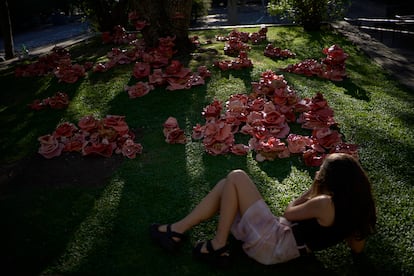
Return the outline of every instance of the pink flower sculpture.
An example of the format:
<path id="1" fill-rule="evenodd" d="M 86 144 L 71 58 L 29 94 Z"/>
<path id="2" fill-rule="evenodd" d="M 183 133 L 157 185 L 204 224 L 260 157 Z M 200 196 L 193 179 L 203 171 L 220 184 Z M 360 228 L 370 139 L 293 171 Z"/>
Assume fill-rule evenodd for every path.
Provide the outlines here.
<path id="1" fill-rule="evenodd" d="M 235 70 L 239 70 L 245 68 L 252 68 L 253 66 L 252 62 L 248 57 L 246 52 L 244 51 L 240 51 L 239 56 L 235 59 L 231 60 L 217 61 L 214 62 L 214 66 L 218 67 L 220 70 L 225 71 L 233 69 Z"/>
<path id="2" fill-rule="evenodd" d="M 170 144 L 185 144 L 187 140 L 185 136 L 184 131 L 180 129 L 176 118 L 172 117 L 169 117 L 162 126 L 164 127 L 163 132 L 165 137 L 165 141 Z"/>
<path id="3" fill-rule="evenodd" d="M 147 77 L 150 75 L 150 71 L 151 69 L 150 64 L 142 62 L 136 62 L 134 66 L 133 73 L 134 77 L 138 79 L 145 78 L 143 77 Z"/>
<path id="4" fill-rule="evenodd" d="M 271 136 L 267 138 L 259 140 L 255 138 L 252 138 L 249 143 L 251 148 L 255 149 L 257 153 L 256 156 L 256 160 L 260 162 L 267 160 L 273 160 L 277 158 L 285 158 L 290 156 L 289 151 L 285 143 L 279 139 Z"/>
<path id="5" fill-rule="evenodd" d="M 53 134 L 54 137 L 59 138 L 63 137 L 68 138 L 73 136 L 74 134 L 78 129 L 74 124 L 68 122 L 64 122 L 64 123 L 59 124 L 54 133 Z"/>
<path id="6" fill-rule="evenodd" d="M 305 164 L 305 165 L 310 166 L 317 167 L 321 166 L 323 161 L 326 156 L 326 154 L 325 153 L 321 153 L 317 151 L 312 149 L 309 149 L 304 152 L 303 153 L 303 157 Z"/>
<path id="7" fill-rule="evenodd" d="M 234 144 L 234 136 L 232 130 L 232 126 L 228 124 L 223 120 L 212 120 L 207 122 L 205 127 L 203 143 L 206 151 L 212 155 L 219 155 L 227 153 L 230 151 Z"/>
<path id="8" fill-rule="evenodd" d="M 319 62 L 313 59 L 308 59 L 296 64 L 290 65 L 283 69 L 285 71 L 308 76 L 316 76 L 334 81 L 342 81 L 346 76 L 345 62 L 348 56 L 339 45 L 333 45 L 328 48 L 324 48 L 322 51 L 327 57 L 322 59 Z"/>
<path id="9" fill-rule="evenodd" d="M 216 36 L 216 40 L 219 41 L 231 41 L 229 40 L 239 41 L 243 43 L 248 43 L 250 40 L 252 44 L 257 44 L 267 39 L 266 35 L 268 30 L 266 26 L 261 26 L 258 32 L 249 33 L 245 32 L 241 32 L 235 29 L 230 32 L 227 36 Z"/>
<path id="10" fill-rule="evenodd" d="M 164 74 L 162 70 L 163 69 L 154 69 L 152 74 L 150 75 L 149 76 L 149 84 L 156 86 L 160 86 L 165 84 L 167 82 L 165 78 L 164 79 Z"/>
<path id="11" fill-rule="evenodd" d="M 312 140 L 310 137 L 306 136 L 299 135 L 295 134 L 289 134 L 287 138 L 288 146 L 290 153 L 301 153 L 303 152 L 312 145 Z"/>
<path id="12" fill-rule="evenodd" d="M 122 155 L 128 157 L 126 158 L 132 159 L 136 158 L 136 155 L 142 153 L 142 145 L 140 144 L 135 143 L 132 139 L 127 139 L 123 144 L 121 149 Z"/>
<path id="13" fill-rule="evenodd" d="M 62 60 L 70 59 L 70 55 L 68 51 L 61 47 L 55 46 L 51 51 L 51 52 L 43 56 L 40 56 L 37 61 L 24 65 L 16 67 L 15 72 L 15 77 L 24 77 L 43 76 L 48 74 L 54 70 Z"/>
<path id="14" fill-rule="evenodd" d="M 114 27 L 112 32 L 103 32 L 102 35 L 102 42 L 108 44 L 108 43 L 119 44 L 126 44 L 136 39 L 136 35 L 131 33 L 127 33 L 125 29 L 125 28 L 120 25 L 118 25 Z"/>
<path id="15" fill-rule="evenodd" d="M 150 91 L 154 89 L 154 87 L 146 82 L 139 82 L 132 86 L 125 86 L 125 91 L 127 91 L 129 96 L 131 99 L 144 96 L 148 94 Z"/>
<path id="16" fill-rule="evenodd" d="M 62 92 L 57 92 L 54 96 L 46 98 L 41 100 L 38 99 L 34 100 L 30 105 L 29 103 L 29 108 L 30 108 L 34 110 L 40 110 L 45 108 L 48 106 L 53 109 L 61 109 L 66 108 L 69 104 L 69 98 L 67 94 Z"/>
<path id="17" fill-rule="evenodd" d="M 139 31 L 140 31 L 150 24 L 136 11 L 133 11 L 128 14 L 128 19 L 131 24 L 134 25 L 136 30 Z"/>
<path id="18" fill-rule="evenodd" d="M 113 153 L 122 154 L 128 158 L 135 158 L 137 154 L 142 154 L 142 145 L 134 142 L 135 135 L 130 131 L 128 126 L 125 121 L 125 117 L 117 115 L 107 115 L 104 119 L 99 120 L 90 115 L 80 119 L 77 125 L 67 122 L 61 123 L 52 134 L 45 135 L 38 138 L 40 144 L 39 153 L 46 158 L 52 158 L 61 155 L 62 152 L 79 152 L 83 155 L 98 155 L 106 157 L 110 157 Z"/>
<path id="19" fill-rule="evenodd" d="M 359 159 L 358 148 L 359 146 L 355 144 L 350 144 L 342 142 L 340 143 L 335 145 L 330 151 L 330 153 L 346 153 L 351 155 L 357 159 Z"/>
<path id="20" fill-rule="evenodd" d="M 80 119 L 78 123 L 79 128 L 86 132 L 88 132 L 90 133 L 97 128 L 100 121 L 92 116 L 93 115 L 87 115 Z"/>
<path id="21" fill-rule="evenodd" d="M 61 81 L 68 83 L 75 83 L 81 77 L 85 76 L 85 70 L 84 66 L 77 64 L 68 64 L 60 63 L 56 68 L 54 72 L 55 76 Z"/>
<path id="22" fill-rule="evenodd" d="M 45 158 L 50 159 L 54 157 L 58 156 L 61 154 L 64 147 L 64 144 L 58 142 L 58 140 L 52 135 L 45 135 L 38 138 L 39 143 L 40 141 L 40 146 L 39 151 L 38 149 L 39 154 L 43 155 Z"/>
<path id="23" fill-rule="evenodd" d="M 268 44 L 265 49 L 264 51 L 264 55 L 271 58 L 278 58 L 283 59 L 288 58 L 292 58 L 296 57 L 296 54 L 287 49 L 282 49 L 278 47 L 273 46 L 272 44 Z"/>
<path id="24" fill-rule="evenodd" d="M 115 115 L 107 115 L 103 120 L 104 127 L 105 126 L 111 128 L 112 128 L 116 131 L 121 135 L 126 134 L 129 130 L 129 128 L 126 122 L 125 121 L 125 116 Z"/>
<path id="25" fill-rule="evenodd" d="M 228 41 L 225 43 L 224 48 L 224 53 L 229 56 L 237 56 L 239 55 L 241 51 L 248 51 L 252 48 L 243 42 L 238 38 L 234 37 L 230 37 Z"/>
<path id="26" fill-rule="evenodd" d="M 216 100 L 215 99 L 212 103 L 204 108 L 202 114 L 206 119 L 211 118 L 219 118 L 222 110 L 223 109 L 222 104 L 220 101 Z"/>
<path id="27" fill-rule="evenodd" d="M 177 60 L 172 60 L 165 70 L 165 75 L 168 77 L 172 77 L 183 78 L 190 74 L 191 72 L 191 70 L 187 68 L 184 68 L 182 64 Z"/>

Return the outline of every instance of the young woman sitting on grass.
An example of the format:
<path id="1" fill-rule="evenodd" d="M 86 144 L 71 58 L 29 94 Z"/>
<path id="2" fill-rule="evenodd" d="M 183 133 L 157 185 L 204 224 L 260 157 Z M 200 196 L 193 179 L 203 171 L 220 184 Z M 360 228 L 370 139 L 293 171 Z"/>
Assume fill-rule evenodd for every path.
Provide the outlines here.
<path id="1" fill-rule="evenodd" d="M 163 248 L 169 251 L 175 251 L 185 238 L 183 233 L 201 222 L 210 218 L 219 212 L 220 216 L 216 233 L 212 240 L 198 243 L 193 250 L 193 256 L 197 259 L 208 262 L 214 265 L 223 266 L 229 263 L 229 255 L 227 241 L 230 231 L 236 239 L 241 241 L 244 252 L 258 262 L 267 265 L 285 262 L 314 251 L 321 250 L 345 240 L 354 254 L 362 253 L 368 235 L 373 233 L 376 221 L 376 211 L 371 189 L 371 183 L 358 161 L 348 154 L 336 153 L 327 156 L 316 175 L 312 185 L 309 190 L 288 205 L 282 217 L 277 217 L 272 214 L 255 185 L 247 174 L 241 170 L 235 170 L 229 173 L 224 179 L 220 180 L 205 198 L 184 218 L 172 224 L 152 224 L 150 228 L 151 239 Z"/>

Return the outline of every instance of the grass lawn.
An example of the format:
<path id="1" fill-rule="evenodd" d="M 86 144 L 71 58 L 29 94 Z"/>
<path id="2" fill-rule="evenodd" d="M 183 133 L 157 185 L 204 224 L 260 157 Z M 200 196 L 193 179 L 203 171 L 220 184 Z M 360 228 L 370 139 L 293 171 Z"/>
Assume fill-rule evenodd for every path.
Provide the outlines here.
<path id="1" fill-rule="evenodd" d="M 124 85 L 136 83 L 132 74 L 133 64 L 118 66 L 104 73 L 91 73 L 74 84 L 59 83 L 54 76 L 15 78 L 11 69 L 0 71 L 1 91 L 0 122 L 2 126 L 0 135 L 1 163 L 5 168 L 15 164 L 34 164 L 27 160 L 39 160 L 45 167 L 40 178 L 19 176 L 1 187 L 0 200 L 0 264 L 6 275 L 235 275 L 251 273 L 287 275 L 297 274 L 356 275 L 359 270 L 353 263 L 347 248 L 342 244 L 316 254 L 315 258 L 306 258 L 275 266 L 262 266 L 235 252 L 235 266 L 226 271 L 218 271 L 192 260 L 191 249 L 195 241 L 213 237 L 216 219 L 193 228 L 180 254 L 171 256 L 152 245 L 148 237 L 148 226 L 153 222 L 169 222 L 182 217 L 196 204 L 219 179 L 232 169 L 242 168 L 252 176 L 267 202 L 276 215 L 281 215 L 287 203 L 308 187 L 316 169 L 305 166 L 300 156 L 258 163 L 252 153 L 245 156 L 228 155 L 212 156 L 207 154 L 200 141 L 190 140 L 185 144 L 166 144 L 161 127 L 169 116 L 175 116 L 189 138 L 196 123 L 203 123 L 202 110 L 215 99 L 226 100 L 230 94 L 251 93 L 251 82 L 259 80 L 261 73 L 268 69 L 283 75 L 300 97 L 311 97 L 321 91 L 335 112 L 335 117 L 345 141 L 358 144 L 360 159 L 372 180 L 378 211 L 377 233 L 369 239 L 366 250 L 367 258 L 362 268 L 372 274 L 391 275 L 414 275 L 414 94 L 386 73 L 346 39 L 328 30 L 307 34 L 299 27 L 270 27 L 267 35 L 268 41 L 279 47 L 289 49 L 297 54 L 295 59 L 273 60 L 262 55 L 267 42 L 252 46 L 249 56 L 255 66 L 251 69 L 223 72 L 212 66 L 215 60 L 231 58 L 223 54 L 224 42 L 215 42 L 215 35 L 228 35 L 229 29 L 196 31 L 201 41 L 212 39 L 213 44 L 202 44 L 202 49 L 189 57 L 180 57 L 185 66 L 194 70 L 200 65 L 206 65 L 213 74 L 205 85 L 186 90 L 172 91 L 158 88 L 141 98 L 130 99 L 124 89 Z M 45 161 L 37 152 L 39 145 L 36 137 L 53 132 L 58 123 L 66 121 L 75 123 L 88 113 L 101 118 L 108 114 L 124 115 L 129 126 L 137 132 L 137 141 L 143 145 L 143 153 L 134 159 L 123 159 L 111 170 L 103 177 L 104 170 L 93 167 L 87 171 L 90 179 L 101 179 L 99 184 L 91 184 L 84 179 L 73 178 L 69 154 Z M 337 82 L 281 72 L 281 68 L 308 58 L 323 58 L 322 49 L 333 44 L 338 44 L 350 55 L 346 63 L 348 78 L 341 82 Z M 102 60 L 111 47 L 96 39 L 70 49 L 72 59 L 81 62 Z M 26 106 L 34 100 L 51 96 L 58 91 L 64 91 L 70 96 L 70 104 L 68 109 L 32 111 Z M 57 161 L 62 167 L 59 171 L 69 175 L 54 186 L 51 178 Z M 99 157 L 74 157 L 72 160 L 95 159 Z M 239 29 L 250 33 L 259 29 Z M 48 186 L 41 180 L 47 178 Z"/>

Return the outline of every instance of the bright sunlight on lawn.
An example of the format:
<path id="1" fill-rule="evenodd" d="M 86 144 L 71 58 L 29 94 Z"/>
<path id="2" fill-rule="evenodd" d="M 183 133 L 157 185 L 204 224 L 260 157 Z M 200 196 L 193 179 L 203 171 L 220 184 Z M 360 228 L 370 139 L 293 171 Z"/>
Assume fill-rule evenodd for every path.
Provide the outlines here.
<path id="1" fill-rule="evenodd" d="M 281 74 L 300 99 L 311 98 L 320 92 L 331 108 L 344 142 L 358 145 L 359 159 L 372 180 L 378 211 L 377 232 L 369 239 L 366 250 L 367 258 L 362 266 L 366 273 L 390 275 L 409 275 L 414 273 L 414 219 L 414 94 L 386 73 L 346 39 L 331 30 L 307 33 L 298 27 L 269 27 L 266 41 L 250 45 L 248 56 L 254 66 L 235 70 L 221 70 L 213 65 L 216 61 L 234 59 L 223 53 L 224 42 L 215 40 L 216 36 L 227 36 L 231 29 L 204 30 L 191 33 L 199 36 L 201 47 L 190 55 L 174 57 L 194 73 L 203 64 L 211 73 L 203 85 L 195 85 L 190 89 L 166 90 L 165 86 L 156 87 L 142 97 L 130 98 L 125 88 L 138 82 L 133 75 L 134 63 L 118 65 L 103 72 L 89 72 L 74 83 L 61 82 L 52 74 L 36 77 L 14 77 L 14 67 L 0 72 L 2 88 L 0 113 L 1 131 L 1 164 L 14 173 L 1 185 L 0 209 L 2 220 L 1 231 L 1 268 L 13 275 L 237 275 L 251 273 L 289 275 L 295 274 L 358 275 L 345 244 L 317 253 L 315 258 L 295 260 L 283 265 L 263 266 L 255 263 L 240 253 L 234 252 L 236 265 L 226 271 L 216 271 L 191 259 L 191 248 L 196 241 L 212 237 L 216 221 L 204 223 L 193 230 L 180 255 L 170 256 L 151 244 L 148 233 L 148 226 L 154 222 L 168 222 L 182 217 L 202 198 L 219 179 L 232 169 L 242 168 L 250 174 L 275 214 L 280 215 L 290 200 L 303 192 L 310 184 L 317 167 L 307 165 L 300 154 L 258 162 L 254 150 L 240 156 L 231 153 L 215 155 L 207 153 L 202 141 L 191 138 L 194 126 L 204 123 L 203 109 L 215 100 L 225 102 L 230 95 L 252 93 L 252 82 L 258 82 L 266 69 Z M 117 153 L 110 157 L 84 156 L 77 152 L 67 153 L 48 159 L 40 155 L 38 137 L 52 133 L 61 122 L 76 123 L 87 115 L 103 120 L 108 114 L 125 116 L 125 122 L 142 148 L 132 160 Z M 285 72 L 281 69 L 307 59 L 319 60 L 325 56 L 321 50 L 335 44 L 340 45 L 349 56 L 346 61 L 346 79 L 337 81 Z M 104 62 L 113 45 L 103 45 L 99 37 L 69 49 L 71 59 L 81 64 Z M 69 99 L 68 105 L 61 109 L 45 108 L 35 110 L 28 108 L 35 100 L 53 97 L 58 91 L 66 93 Z M 162 126 L 170 116 L 175 118 L 187 139 L 184 143 L 168 144 Z M 294 57 L 279 60 L 262 55 L 268 43 L 295 53 Z M 290 133 L 310 135 L 311 131 L 291 122 Z M 236 142 L 247 144 L 249 137 L 237 133 Z M 238 31 L 257 32 L 259 28 L 246 28 Z"/>

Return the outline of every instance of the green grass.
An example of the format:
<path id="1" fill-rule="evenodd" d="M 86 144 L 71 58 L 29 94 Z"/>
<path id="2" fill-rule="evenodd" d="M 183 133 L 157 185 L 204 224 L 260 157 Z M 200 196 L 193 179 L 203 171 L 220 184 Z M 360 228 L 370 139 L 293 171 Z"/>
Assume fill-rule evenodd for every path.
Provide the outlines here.
<path id="1" fill-rule="evenodd" d="M 101 118 L 107 114 L 125 115 L 128 125 L 139 132 L 138 140 L 144 147 L 143 154 L 132 160 L 125 160 L 104 185 L 97 187 L 64 186 L 55 188 L 36 185 L 36 178 L 31 185 L 14 181 L 0 195 L 1 237 L 0 261 L 4 269 L 10 269 L 19 275 L 163 275 L 237 275 L 251 273 L 289 275 L 296 274 L 357 275 L 348 250 L 343 244 L 316 254 L 316 259 L 302 259 L 270 267 L 259 265 L 241 255 L 236 256 L 236 265 L 231 270 L 220 272 L 191 260 L 191 246 L 199 239 L 212 238 L 216 220 L 204 223 L 190 231 L 190 242 L 185 244 L 181 254 L 170 256 L 151 244 L 148 238 L 148 225 L 153 222 L 170 222 L 183 216 L 198 202 L 219 179 L 232 169 L 244 168 L 254 179 L 274 213 L 280 216 L 288 202 L 307 188 L 316 169 L 304 166 L 303 161 L 297 156 L 271 162 L 257 163 L 252 155 L 242 157 L 233 155 L 217 156 L 207 155 L 199 141 L 190 141 L 184 145 L 170 145 L 165 143 L 161 125 L 170 116 L 176 117 L 188 136 L 196 123 L 202 123 L 201 109 L 215 99 L 224 100 L 232 93 L 250 93 L 251 81 L 257 81 L 261 73 L 267 69 L 282 73 L 279 69 L 289 64 L 308 58 L 323 58 L 322 48 L 338 43 L 350 56 L 347 62 L 348 79 L 340 83 L 286 73 L 285 77 L 301 97 L 311 97 L 318 91 L 322 92 L 335 112 L 335 117 L 347 142 L 359 144 L 361 162 L 372 180 L 378 209 L 378 232 L 370 238 L 366 250 L 370 273 L 380 272 L 385 275 L 414 274 L 414 222 L 413 218 L 414 202 L 414 93 L 399 84 L 346 39 L 328 30 L 309 34 L 296 27 L 270 27 L 267 39 L 277 46 L 289 49 L 297 54 L 297 58 L 279 61 L 262 56 L 266 43 L 253 46 L 249 55 L 255 67 L 250 70 L 222 72 L 211 66 L 215 59 L 230 59 L 223 54 L 223 41 L 201 46 L 211 51 L 196 52 L 193 59 L 185 57 L 186 65 L 193 69 L 202 64 L 208 65 L 213 74 L 207 85 L 183 91 L 167 91 L 160 88 L 139 99 L 129 99 L 123 88 L 125 84 L 134 83 L 131 74 L 133 65 L 119 66 L 105 73 L 93 73 L 74 84 L 61 84 L 52 76 L 33 78 L 15 78 L 11 69 L 0 72 L 2 87 L 0 113 L 1 133 L 0 137 L 1 163 L 7 165 L 37 154 L 37 137 L 52 132 L 58 123 L 64 121 L 76 122 L 89 113 Z M 71 102 L 67 110 L 52 110 L 32 111 L 26 106 L 35 99 L 50 96 L 60 90 L 69 94 Z M 92 41 L 70 50 L 72 57 L 80 62 L 100 60 L 110 48 Z M 229 30 L 196 31 L 202 42 L 217 35 L 227 35 Z M 258 29 L 242 29 L 251 33 Z M 214 55 L 212 49 L 218 50 L 218 55 Z"/>

